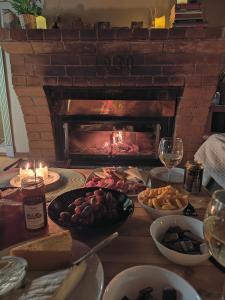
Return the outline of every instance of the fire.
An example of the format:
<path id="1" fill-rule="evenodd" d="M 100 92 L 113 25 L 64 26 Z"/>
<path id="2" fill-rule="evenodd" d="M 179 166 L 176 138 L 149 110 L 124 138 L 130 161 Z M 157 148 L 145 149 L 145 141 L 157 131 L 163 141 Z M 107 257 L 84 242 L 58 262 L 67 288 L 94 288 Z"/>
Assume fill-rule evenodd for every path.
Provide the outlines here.
<path id="1" fill-rule="evenodd" d="M 113 133 L 113 144 L 122 144 L 123 142 L 123 132 L 121 131 L 117 131 Z"/>

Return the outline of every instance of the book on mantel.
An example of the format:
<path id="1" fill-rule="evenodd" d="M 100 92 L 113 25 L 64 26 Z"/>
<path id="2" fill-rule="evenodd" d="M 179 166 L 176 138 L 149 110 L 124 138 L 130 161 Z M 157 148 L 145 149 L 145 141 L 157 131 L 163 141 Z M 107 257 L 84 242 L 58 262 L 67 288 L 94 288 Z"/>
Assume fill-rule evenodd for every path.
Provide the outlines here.
<path id="1" fill-rule="evenodd" d="M 203 13 L 201 3 L 185 3 L 187 4 L 181 3 L 183 4 L 176 4 L 175 9 L 175 16 L 174 27 L 193 27 L 191 26 L 198 27 L 203 27 L 207 26 L 207 22 L 204 21 L 203 17 Z"/>
<path id="2" fill-rule="evenodd" d="M 187 11 L 176 11 L 175 16 L 175 20 L 203 20 L 203 12 L 200 10 L 189 10 Z"/>

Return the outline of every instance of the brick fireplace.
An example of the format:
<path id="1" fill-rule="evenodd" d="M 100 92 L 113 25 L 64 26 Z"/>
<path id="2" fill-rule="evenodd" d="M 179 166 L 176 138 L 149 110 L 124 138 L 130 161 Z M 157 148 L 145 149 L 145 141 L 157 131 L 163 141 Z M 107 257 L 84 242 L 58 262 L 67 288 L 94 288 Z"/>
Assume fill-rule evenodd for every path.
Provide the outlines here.
<path id="1" fill-rule="evenodd" d="M 5 51 L 9 52 L 12 66 L 13 83 L 23 111 L 29 142 L 30 154 L 32 158 L 41 158 L 51 161 L 56 160 L 56 146 L 52 122 L 45 87 L 88 89 L 97 88 L 132 88 L 148 90 L 157 88 L 162 97 L 167 97 L 168 88 L 182 89 L 182 94 L 177 108 L 174 134 L 184 140 L 184 161 L 192 158 L 195 151 L 203 141 L 209 108 L 216 88 L 218 75 L 221 69 L 225 52 L 225 28 L 190 28 L 158 29 L 143 29 L 113 28 L 100 31 L 95 31 L 90 29 L 76 30 L 12 30 L 0 29 L 0 35 L 1 45 Z"/>

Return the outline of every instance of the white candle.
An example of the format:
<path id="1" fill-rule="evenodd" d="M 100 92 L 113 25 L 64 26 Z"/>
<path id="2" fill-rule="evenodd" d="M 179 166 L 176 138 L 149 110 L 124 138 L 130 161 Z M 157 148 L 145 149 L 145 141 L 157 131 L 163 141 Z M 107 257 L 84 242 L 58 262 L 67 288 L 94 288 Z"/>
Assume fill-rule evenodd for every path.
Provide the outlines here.
<path id="1" fill-rule="evenodd" d="M 28 162 L 25 167 L 25 169 L 21 168 L 20 167 L 19 173 L 21 182 L 22 180 L 23 179 L 30 176 L 34 176 L 34 173 L 32 169 L 30 169 L 30 166 Z"/>
<path id="2" fill-rule="evenodd" d="M 48 168 L 46 165 L 43 169 L 44 176 L 44 180 L 48 179 Z"/>
<path id="3" fill-rule="evenodd" d="M 36 176 L 42 177 L 44 181 L 48 178 L 48 170 L 47 166 L 43 167 L 41 162 L 39 165 L 39 168 L 36 168 Z"/>

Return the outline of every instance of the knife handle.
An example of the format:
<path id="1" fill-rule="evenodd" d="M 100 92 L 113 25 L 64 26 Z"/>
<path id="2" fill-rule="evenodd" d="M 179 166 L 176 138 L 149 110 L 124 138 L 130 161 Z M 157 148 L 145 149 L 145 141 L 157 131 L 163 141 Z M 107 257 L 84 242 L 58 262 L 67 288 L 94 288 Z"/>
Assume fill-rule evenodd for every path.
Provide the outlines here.
<path id="1" fill-rule="evenodd" d="M 109 243 L 119 235 L 118 232 L 116 232 L 112 234 L 100 242 L 91 249 L 84 255 L 75 261 L 74 260 L 73 265 L 77 265 L 78 264 L 94 253 L 98 251 L 109 244 Z"/>

